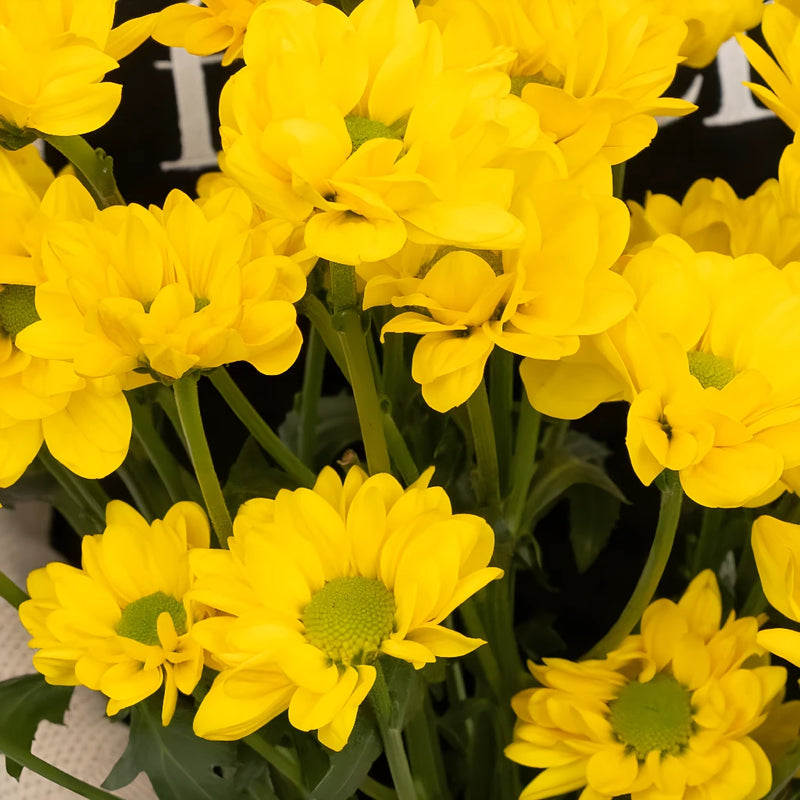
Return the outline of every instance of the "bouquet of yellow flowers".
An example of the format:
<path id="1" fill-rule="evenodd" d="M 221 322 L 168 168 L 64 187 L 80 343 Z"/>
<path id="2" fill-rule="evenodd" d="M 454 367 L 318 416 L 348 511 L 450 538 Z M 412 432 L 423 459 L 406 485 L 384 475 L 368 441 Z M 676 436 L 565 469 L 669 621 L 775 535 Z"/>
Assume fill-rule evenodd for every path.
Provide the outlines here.
<path id="1" fill-rule="evenodd" d="M 785 147 L 777 177 L 743 199 L 722 179 L 696 181 L 681 202 L 658 193 L 625 204 L 625 164 L 650 144 L 661 118 L 691 114 L 693 103 L 665 96 L 677 71 L 706 67 L 733 35 L 764 82 L 750 88 L 792 130 L 800 128 L 800 2 L 620 0 L 213 0 L 181 2 L 119 24 L 115 0 L 0 0 L 0 499 L 45 498 L 81 538 L 80 564 L 51 563 L 30 573 L 24 590 L 0 571 L 0 591 L 30 635 L 33 673 L 0 683 L 0 751 L 16 778 L 25 767 L 86 798 L 106 798 L 144 771 L 160 800 L 613 800 L 785 800 L 800 797 L 800 703 L 789 675 L 800 655 L 800 143 Z M 104 78 L 149 37 L 200 58 L 219 53 L 230 72 L 219 99 L 220 170 L 201 176 L 194 197 L 174 188 L 160 206 L 125 202 L 109 156 L 82 138 L 111 120 L 122 88 Z M 104 695 L 107 714 L 130 725 L 128 748 L 101 788 L 89 785 L 30 752 L 39 722 L 60 720 L 77 684 Z M 626 496 L 608 474 L 606 446 L 568 424 L 611 402 L 623 403 L 630 474 L 661 500 L 657 519 L 637 526 L 648 555 L 617 557 L 611 535 Z M 610 551 L 613 576 L 630 595 L 618 605 L 577 591 L 585 573 Z M 295 402 L 279 426 L 265 421 L 264 407 L 277 404 L 276 376 L 298 369 Z M 249 436 L 230 460 L 219 446 L 240 423 Z M 57 175 L 43 159 L 43 142 L 69 162 Z M 745 34 L 759 24 L 769 51 Z"/>

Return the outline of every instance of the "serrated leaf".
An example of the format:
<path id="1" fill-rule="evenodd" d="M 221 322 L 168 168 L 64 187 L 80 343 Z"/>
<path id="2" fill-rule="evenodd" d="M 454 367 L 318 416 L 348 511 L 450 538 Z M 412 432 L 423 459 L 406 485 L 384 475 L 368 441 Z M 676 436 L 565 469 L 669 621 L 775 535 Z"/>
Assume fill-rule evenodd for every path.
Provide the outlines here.
<path id="1" fill-rule="evenodd" d="M 129 742 L 127 748 L 104 782 L 103 788 L 114 790 L 127 785 L 141 772 L 145 772 L 160 800 L 220 800 L 238 800 L 247 796 L 235 788 L 235 770 L 226 768 L 235 766 L 237 759 L 237 744 L 233 742 L 213 742 L 199 738 L 192 732 L 192 712 L 179 706 L 169 726 L 161 726 L 161 700 L 156 696 L 152 696 L 133 707 Z"/>
<path id="2" fill-rule="evenodd" d="M 619 498 L 591 485 L 578 485 L 571 488 L 568 493 L 570 504 L 570 528 L 569 539 L 579 573 L 584 573 L 594 562 L 606 545 L 618 518 L 621 504 Z"/>
<path id="3" fill-rule="evenodd" d="M 347 744 L 340 752 L 330 754 L 330 767 L 327 773 L 311 792 L 310 800 L 343 800 L 352 796 L 367 776 L 372 765 L 382 751 L 380 736 L 374 723 L 361 710 Z"/>
<path id="4" fill-rule="evenodd" d="M 22 769 L 21 765 L 9 757 L 21 752 L 30 753 L 32 743 L 40 722 L 44 720 L 63 725 L 63 717 L 69 705 L 74 686 L 53 686 L 46 683 L 43 676 L 37 673 L 13 678 L 0 682 L 0 752 L 7 754 L 6 759 L 6 770 L 12 777 L 19 778 Z"/>

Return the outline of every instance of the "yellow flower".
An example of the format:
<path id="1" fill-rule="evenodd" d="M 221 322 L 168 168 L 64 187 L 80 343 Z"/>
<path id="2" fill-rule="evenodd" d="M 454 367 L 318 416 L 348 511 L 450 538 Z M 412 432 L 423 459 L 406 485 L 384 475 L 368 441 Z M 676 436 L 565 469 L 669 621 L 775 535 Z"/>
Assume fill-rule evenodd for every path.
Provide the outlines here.
<path id="1" fill-rule="evenodd" d="M 680 50 L 680 55 L 686 58 L 684 65 L 698 69 L 709 65 L 714 59 L 720 46 L 736 33 L 746 31 L 758 25 L 761 19 L 764 8 L 763 0 L 734 0 L 721 4 L 713 0 L 650 0 L 650 4 L 663 13 L 676 14 L 687 23 L 688 32 Z"/>
<path id="2" fill-rule="evenodd" d="M 779 268 L 800 259 L 800 208 L 798 204 L 800 180 L 800 146 L 792 144 L 785 148 L 780 161 L 778 178 L 765 181 L 752 196 L 740 199 L 723 179 L 700 179 L 692 185 L 680 203 L 665 195 L 646 193 L 644 207 L 632 201 L 627 202 L 632 212 L 631 233 L 627 248 L 633 253 L 652 243 L 658 236 L 668 233 L 679 235 L 696 251 L 709 250 L 737 257 L 749 253 L 761 253 Z"/>
<path id="3" fill-rule="evenodd" d="M 421 0 L 418 11 L 421 19 L 435 21 L 443 30 L 445 63 L 462 67 L 497 66 L 510 73 L 514 90 L 539 113 L 542 129 L 554 137 L 572 165 L 579 166 L 599 151 L 613 164 L 627 160 L 648 145 L 658 129 L 654 115 L 679 115 L 691 112 L 695 107 L 684 101 L 660 97 L 671 82 L 680 59 L 678 52 L 687 28 L 671 9 L 668 15 L 644 3 L 603 0 Z"/>
<path id="4" fill-rule="evenodd" d="M 735 618 L 733 611 L 721 627 L 721 599 L 715 576 L 708 570 L 695 577 L 678 604 L 664 598 L 652 603 L 643 616 L 640 635 L 630 636 L 604 659 L 576 662 L 546 658 L 543 666 L 528 663 L 541 687 L 519 692 L 511 702 L 519 719 L 505 755 L 519 763 L 543 769 L 523 791 L 519 800 L 540 800 L 583 788 L 578 800 L 605 800 L 630 794 L 631 800 L 761 800 L 771 788 L 771 766 L 764 752 L 750 735 L 763 721 L 769 706 L 785 685 L 786 671 L 782 667 L 754 666 L 751 658 L 763 652 L 756 642 L 758 623 L 755 617 Z"/>
<path id="5" fill-rule="evenodd" d="M 637 294 L 637 306 L 627 318 L 604 334 L 582 340 L 580 351 L 554 365 L 528 360 L 520 369 L 531 403 L 543 413 L 569 418 L 581 416 L 601 402 L 620 399 L 629 402 L 627 446 L 635 472 L 648 485 L 664 468 L 678 471 L 683 489 L 698 503 L 712 507 L 732 507 L 760 501 L 785 488 L 778 483 L 783 473 L 797 467 L 800 450 L 800 353 L 793 332 L 800 307 L 796 264 L 780 270 L 755 253 L 735 259 L 714 253 L 696 253 L 677 237 L 665 236 L 631 258 L 623 273 Z"/>
<path id="6" fill-rule="evenodd" d="M 496 248 L 518 245 L 525 233 L 521 224 L 508 210 L 514 186 L 513 172 L 496 163 L 510 148 L 528 148 L 547 143 L 540 135 L 536 114 L 510 93 L 508 77 L 497 71 L 442 70 L 440 34 L 432 23 L 418 23 L 411 0 L 364 0 L 349 17 L 326 3 L 316 7 L 300 0 L 274 0 L 257 8 L 250 21 L 244 45 L 245 66 L 225 84 L 220 103 L 223 172 L 237 181 L 270 216 L 305 226 L 305 243 L 314 254 L 346 265 L 379 260 L 399 252 L 407 240 L 422 244 L 457 244 L 465 247 Z"/>
<path id="7" fill-rule="evenodd" d="M 773 4 L 765 6 L 763 15 L 762 32 L 774 55 L 774 60 L 753 40 L 742 35 L 736 36 L 752 66 L 766 82 L 769 88 L 750 82 L 745 84 L 761 102 L 773 111 L 795 132 L 800 126 L 800 4 L 795 0 L 776 0 Z"/>
<path id="8" fill-rule="evenodd" d="M 231 741 L 248 735 L 288 708 L 290 724 L 303 731 L 318 729 L 320 742 L 339 751 L 348 740 L 359 706 L 376 680 L 375 659 L 381 654 L 410 662 L 418 669 L 440 657 L 458 657 L 483 644 L 441 625 L 451 611 L 503 571 L 487 567 L 494 545 L 492 529 L 478 516 L 452 513 L 449 500 L 442 488 L 428 487 L 432 468 L 406 490 L 389 474 L 368 475 L 352 466 L 343 484 L 334 471 L 325 467 L 312 490 L 280 491 L 274 500 L 254 499 L 239 508 L 229 550 L 195 551 L 191 560 L 198 579 L 190 596 L 223 613 L 198 623 L 192 631 L 220 672 L 196 714 L 194 728 L 199 737 Z"/>
<path id="9" fill-rule="evenodd" d="M 95 213 L 94 218 L 53 229 L 44 254 L 48 281 L 37 289 L 37 308 L 41 320 L 25 330 L 18 343 L 23 350 L 39 357 L 72 360 L 78 373 L 88 377 L 119 376 L 128 388 L 142 382 L 138 371 L 166 381 L 176 380 L 189 371 L 216 367 L 233 361 L 247 360 L 266 375 L 284 372 L 294 361 L 302 344 L 293 304 L 305 291 L 305 279 L 298 265 L 286 256 L 270 255 L 256 256 L 252 253 L 249 215 L 224 199 L 200 207 L 177 189 L 169 194 L 163 209 L 119 205 Z"/>
<path id="10" fill-rule="evenodd" d="M 4 0 L 0 6 L 0 140 L 13 149 L 36 138 L 36 132 L 58 135 L 74 135 L 94 130 L 107 122 L 119 105 L 121 86 L 103 82 L 104 75 L 118 66 L 117 60 L 130 52 L 149 36 L 154 20 L 153 14 L 134 19 L 112 30 L 116 0 Z"/>
<path id="11" fill-rule="evenodd" d="M 191 628 L 198 616 L 195 605 L 185 596 L 192 582 L 187 548 L 209 546 L 209 526 L 204 511 L 195 503 L 183 502 L 174 505 L 163 518 L 150 524 L 132 507 L 116 499 L 107 506 L 105 532 L 82 539 L 82 570 L 57 562 L 29 574 L 28 591 L 31 598 L 20 606 L 20 618 L 32 637 L 30 647 L 39 649 L 33 658 L 34 665 L 49 683 L 59 685 L 85 685 L 108 696 L 107 713 L 113 715 L 153 694 L 164 684 L 162 721 L 166 726 L 174 713 L 178 690 L 189 695 L 199 680 L 203 664 L 202 650 L 191 637 Z"/>
<path id="12" fill-rule="evenodd" d="M 225 50 L 221 65 L 226 66 L 241 55 L 244 37 L 250 18 L 257 7 L 267 0 L 206 0 L 201 7 L 182 2 L 165 7 L 157 16 L 153 38 L 164 45 L 184 48 L 191 54 L 204 56 Z M 308 0 L 315 5 L 323 0 Z"/>
<path id="13" fill-rule="evenodd" d="M 34 357 L 18 348 L 17 336 L 39 318 L 35 303 L 36 286 L 44 280 L 41 252 L 44 232 L 69 220 L 85 218 L 96 208 L 87 194 L 73 177 L 52 184 L 53 175 L 30 146 L 11 153 L 0 151 L 0 215 L 4 221 L 0 231 L 0 486 L 9 486 L 20 477 L 45 442 L 54 457 L 75 473 L 87 478 L 102 478 L 119 467 L 127 454 L 131 431 L 131 415 L 117 378 L 96 380 L 79 377 L 69 364 Z M 86 199 L 70 202 L 72 188 L 76 197 Z"/>

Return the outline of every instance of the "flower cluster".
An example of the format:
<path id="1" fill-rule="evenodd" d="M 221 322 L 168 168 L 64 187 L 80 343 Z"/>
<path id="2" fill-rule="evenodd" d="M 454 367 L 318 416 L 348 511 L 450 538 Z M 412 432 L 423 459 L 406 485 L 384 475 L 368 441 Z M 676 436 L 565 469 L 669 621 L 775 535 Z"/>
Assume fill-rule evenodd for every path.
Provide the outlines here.
<path id="1" fill-rule="evenodd" d="M 406 490 L 389 474 L 368 475 L 352 466 L 343 483 L 331 468 L 324 469 L 312 490 L 280 491 L 274 500 L 258 498 L 244 504 L 236 517 L 229 550 L 209 549 L 209 526 L 204 512 L 194 503 L 179 503 L 150 525 L 131 507 L 116 500 L 108 506 L 106 531 L 83 539 L 83 569 L 55 563 L 32 573 L 27 584 L 31 598 L 20 607 L 21 620 L 33 637 L 34 664 L 51 684 L 82 684 L 107 694 L 109 715 L 134 704 L 165 686 L 162 720 L 166 725 L 174 713 L 178 690 L 188 695 L 195 688 L 204 662 L 219 672 L 195 717 L 194 729 L 200 737 L 228 740 L 245 737 L 288 708 L 290 723 L 302 731 L 318 730 L 321 743 L 339 751 L 348 740 L 359 707 L 376 681 L 376 659 L 382 654 L 407 661 L 418 669 L 440 657 L 460 657 L 484 643 L 442 625 L 455 608 L 503 572 L 488 565 L 495 544 L 492 530 L 480 516 L 453 513 L 444 490 L 429 486 L 432 469 Z"/>
<path id="2" fill-rule="evenodd" d="M 721 597 L 714 574 L 707 570 L 696 577 L 677 604 L 664 598 L 655 602 L 643 614 L 640 635 L 630 636 L 603 659 L 576 662 L 546 658 L 544 665 L 528 664 L 541 687 L 522 691 L 512 701 L 518 720 L 506 756 L 520 763 L 545 769 L 521 793 L 521 800 L 541 800 L 580 788 L 580 800 L 607 800 L 630 793 L 632 800 L 679 798 L 687 800 L 756 800 L 768 794 L 772 779 L 770 764 L 758 740 L 758 730 L 787 679 L 785 668 L 764 664 L 757 640 L 758 621 L 753 617 L 734 618 L 733 612 L 721 625 Z"/>

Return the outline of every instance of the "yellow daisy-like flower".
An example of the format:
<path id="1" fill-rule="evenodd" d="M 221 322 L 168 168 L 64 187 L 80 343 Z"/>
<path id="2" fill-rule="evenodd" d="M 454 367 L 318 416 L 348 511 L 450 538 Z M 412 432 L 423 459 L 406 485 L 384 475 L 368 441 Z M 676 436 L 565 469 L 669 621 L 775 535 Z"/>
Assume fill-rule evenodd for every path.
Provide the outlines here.
<path id="1" fill-rule="evenodd" d="M 753 68 L 763 77 L 769 88 L 750 82 L 745 84 L 761 102 L 773 111 L 795 132 L 800 128 L 800 2 L 796 0 L 776 0 L 773 4 L 764 6 L 762 32 L 774 56 L 774 60 L 753 40 L 742 35 L 737 38 Z"/>
<path id="2" fill-rule="evenodd" d="M 209 547 L 209 525 L 204 511 L 195 503 L 181 502 L 173 506 L 162 519 L 149 524 L 132 506 L 113 500 L 107 507 L 104 533 L 85 537 L 82 542 L 82 570 L 57 562 L 32 572 L 27 580 L 30 599 L 19 607 L 20 618 L 32 637 L 30 646 L 38 650 L 32 661 L 48 682 L 57 685 L 84 685 L 108 696 L 107 713 L 113 715 L 155 693 L 164 684 L 162 721 L 166 726 L 174 713 L 178 690 L 189 695 L 200 679 L 203 663 L 202 649 L 193 639 L 190 632 L 199 614 L 195 604 L 186 597 L 192 581 L 188 553 L 190 548 Z"/>
<path id="3" fill-rule="evenodd" d="M 647 3 L 601 0 L 421 0 L 418 10 L 421 19 L 434 21 L 443 31 L 445 64 L 464 67 L 497 66 L 510 74 L 515 92 L 538 112 L 543 130 L 554 137 L 572 165 L 578 167 L 599 151 L 613 164 L 627 160 L 648 145 L 657 130 L 655 115 L 682 115 L 696 108 L 685 101 L 661 97 L 671 83 L 680 60 L 679 52 L 687 27 L 671 8 L 667 14 Z"/>
<path id="4" fill-rule="evenodd" d="M 627 248 L 629 252 L 638 252 L 663 234 L 672 233 L 681 237 L 697 251 L 708 250 L 736 257 L 750 253 L 761 253 L 779 268 L 800 259 L 800 153 L 800 144 L 791 144 L 782 152 L 778 178 L 765 181 L 752 196 L 740 199 L 724 179 L 700 179 L 692 185 L 680 203 L 665 195 L 647 193 L 644 205 L 628 201 L 631 212 L 631 233 Z"/>
<path id="5" fill-rule="evenodd" d="M 735 34 L 746 31 L 758 25 L 761 20 L 764 8 L 763 0 L 731 0 L 722 4 L 715 0 L 650 0 L 650 4 L 664 13 L 675 14 L 686 22 L 688 31 L 679 53 L 686 59 L 684 65 L 698 69 L 709 65 L 714 59 L 721 45 Z"/>
<path id="6" fill-rule="evenodd" d="M 497 162 L 511 148 L 527 149 L 550 144 L 540 134 L 536 113 L 509 92 L 509 77 L 497 71 L 443 70 L 440 31 L 431 23 L 419 23 L 411 0 L 365 0 L 348 17 L 327 3 L 315 6 L 301 0 L 270 0 L 252 14 L 244 44 L 245 66 L 228 81 L 219 100 L 222 144 L 221 169 L 240 184 L 270 216 L 304 226 L 305 243 L 315 255 L 348 265 L 380 260 L 399 252 L 407 241 L 485 248 L 510 247 L 522 241 L 523 225 L 508 210 L 514 186 L 514 173 Z"/>
<path id="7" fill-rule="evenodd" d="M 102 82 L 105 74 L 118 66 L 117 60 L 130 52 L 151 34 L 154 15 L 137 18 L 112 29 L 116 0 L 1 0 L 0 8 L 0 142 L 12 149 L 37 137 L 36 132 L 58 135 L 74 135 L 94 130 L 107 122 L 119 104 L 121 93 L 120 85 Z"/>
<path id="8" fill-rule="evenodd" d="M 207 0 L 200 6 L 182 2 L 168 6 L 158 13 L 152 37 L 163 45 L 185 48 L 190 54 L 202 56 L 224 51 L 222 65 L 227 66 L 235 59 L 241 56 L 245 33 L 251 16 L 257 7 L 268 0 Z M 307 0 L 313 4 L 319 4 L 323 0 Z"/>
<path id="9" fill-rule="evenodd" d="M 59 227 L 49 235 L 43 261 L 49 280 L 37 289 L 37 309 L 41 320 L 26 328 L 19 340 L 19 347 L 38 357 L 71 360 L 78 374 L 89 377 L 118 376 L 128 387 L 141 384 L 141 371 L 166 382 L 177 380 L 190 370 L 211 368 L 245 359 L 266 375 L 282 373 L 295 361 L 302 342 L 293 305 L 305 292 L 305 278 L 298 264 L 288 257 L 271 254 L 258 256 L 252 252 L 249 201 L 243 209 L 223 196 L 201 207 L 178 190 L 171 192 L 163 207 L 115 206 L 95 213 L 94 218 Z"/>
<path id="10" fill-rule="evenodd" d="M 636 308 L 627 318 L 604 334 L 583 339 L 578 353 L 552 365 L 528 360 L 520 369 L 531 403 L 544 413 L 569 419 L 584 415 L 602 401 L 623 400 L 630 402 L 626 443 L 635 472 L 648 485 L 664 468 L 679 472 L 683 488 L 696 502 L 711 507 L 731 507 L 768 501 L 785 488 L 779 481 L 784 473 L 797 468 L 800 455 L 800 352 L 793 332 L 800 307 L 796 263 L 779 270 L 756 253 L 735 259 L 714 253 L 697 253 L 675 236 L 664 236 L 632 258 L 622 273 L 637 293 Z"/>
<path id="11" fill-rule="evenodd" d="M 722 604 L 716 578 L 709 569 L 696 577 L 678 603 L 663 598 L 651 604 L 642 617 L 640 635 L 630 636 L 605 658 L 576 663 L 560 659 L 545 659 L 544 665 L 528 664 L 540 687 L 518 693 L 511 702 L 518 717 L 513 740 L 505 754 L 515 762 L 544 769 L 523 791 L 519 800 L 539 800 L 582 789 L 578 800 L 605 800 L 630 794 L 631 800 L 760 800 L 770 791 L 772 776 L 769 760 L 750 734 L 761 725 L 772 702 L 785 685 L 786 671 L 782 667 L 752 666 L 763 653 L 756 641 L 758 622 L 753 616 L 736 619 L 733 612 L 721 626 Z"/>
<path id="12" fill-rule="evenodd" d="M 487 566 L 494 546 L 493 531 L 481 517 L 453 513 L 444 489 L 428 486 L 432 468 L 406 491 L 388 473 L 368 477 L 359 467 L 352 467 L 343 483 L 330 467 L 323 470 L 312 490 L 280 491 L 274 500 L 254 499 L 242 505 L 236 518 L 229 550 L 193 551 L 191 559 L 198 580 L 190 596 L 223 613 L 196 624 L 192 633 L 209 653 L 209 663 L 221 671 L 196 713 L 194 728 L 198 736 L 229 741 L 248 735 L 288 708 L 290 724 L 303 731 L 318 730 L 320 742 L 339 751 L 348 740 L 359 707 L 376 679 L 375 660 L 380 654 L 402 659 L 420 668 L 438 658 L 464 655 L 484 643 L 441 625 L 457 606 L 503 572 Z"/>
<path id="13" fill-rule="evenodd" d="M 17 346 L 20 333 L 39 319 L 35 303 L 36 287 L 45 279 L 40 252 L 45 232 L 66 221 L 89 217 L 96 207 L 82 188 L 86 203 L 72 203 L 63 188 L 79 184 L 73 177 L 54 183 L 52 175 L 31 146 L 12 153 L 0 150 L 0 215 L 4 221 L 0 233 L 0 486 L 9 486 L 21 476 L 45 442 L 54 457 L 78 475 L 88 478 L 102 478 L 119 467 L 127 454 L 131 431 L 131 415 L 117 378 L 95 380 L 78 376 L 70 364 L 34 357 Z"/>

